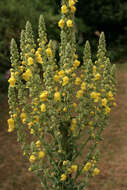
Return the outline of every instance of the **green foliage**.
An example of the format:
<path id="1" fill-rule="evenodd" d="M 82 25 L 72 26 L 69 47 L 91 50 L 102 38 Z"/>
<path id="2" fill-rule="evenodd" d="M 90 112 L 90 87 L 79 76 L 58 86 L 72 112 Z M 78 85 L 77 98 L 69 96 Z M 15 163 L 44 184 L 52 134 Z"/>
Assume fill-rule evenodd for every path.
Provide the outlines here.
<path id="1" fill-rule="evenodd" d="M 58 18 L 55 13 L 57 12 L 56 9 L 56 4 L 53 0 L 52 4 L 50 1 L 45 0 L 41 1 L 36 0 L 30 1 L 32 0 L 18 0 L 20 1 L 14 0 L 6 0 L 4 1 L 0 1 L 0 72 L 3 73 L 10 67 L 9 60 L 9 53 L 10 39 L 14 37 L 18 42 L 19 35 L 21 30 L 24 26 L 27 20 L 31 20 L 30 21 L 33 25 L 33 29 L 37 31 L 37 25 L 39 16 L 42 12 L 45 17 L 47 22 L 47 26 L 49 35 L 52 39 L 59 35 L 57 35 L 57 29 L 56 31 L 53 29 L 57 22 Z"/>

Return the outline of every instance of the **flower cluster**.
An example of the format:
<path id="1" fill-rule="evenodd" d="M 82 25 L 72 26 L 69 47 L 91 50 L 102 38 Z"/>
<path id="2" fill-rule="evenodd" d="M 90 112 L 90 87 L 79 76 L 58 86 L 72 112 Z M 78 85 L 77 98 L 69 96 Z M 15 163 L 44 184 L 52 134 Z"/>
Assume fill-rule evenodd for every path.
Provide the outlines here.
<path id="1" fill-rule="evenodd" d="M 100 36 L 96 61 L 92 62 L 91 56 L 90 45 L 88 41 L 85 44 L 83 60 L 82 62 L 79 61 L 76 48 L 74 17 L 76 9 L 76 4 L 77 0 L 62 0 L 61 7 L 61 18 L 58 24 L 61 30 L 61 42 L 59 48 L 59 59 L 56 59 L 56 50 L 54 41 L 48 40 L 43 16 L 41 14 L 39 21 L 39 26 L 37 43 L 35 43 L 31 24 L 27 21 L 26 28 L 21 32 L 20 47 L 20 54 L 14 39 L 11 42 L 11 58 L 12 68 L 10 69 L 11 75 L 8 81 L 10 83 L 8 93 L 10 112 L 9 110 L 10 117 L 8 120 L 8 132 L 17 131 L 18 139 L 22 146 L 23 153 L 28 159 L 30 163 L 29 171 L 32 171 L 40 178 L 42 186 L 46 189 L 77 189 L 82 190 L 88 184 L 88 179 L 97 175 L 100 173 L 97 163 L 99 156 L 98 144 L 102 138 L 101 134 L 109 119 L 109 115 L 113 106 L 116 106 L 115 99 L 116 90 L 115 65 L 111 65 L 109 59 L 106 54 L 105 39 L 104 32 Z"/>

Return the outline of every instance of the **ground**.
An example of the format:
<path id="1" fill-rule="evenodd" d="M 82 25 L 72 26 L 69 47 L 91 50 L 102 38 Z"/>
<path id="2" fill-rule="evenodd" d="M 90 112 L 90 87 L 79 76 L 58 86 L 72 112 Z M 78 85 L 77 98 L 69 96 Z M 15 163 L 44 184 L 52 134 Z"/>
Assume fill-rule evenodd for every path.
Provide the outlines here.
<path id="1" fill-rule="evenodd" d="M 99 163 L 99 167 L 101 171 L 99 176 L 93 178 L 86 190 L 127 190 L 127 130 L 127 72 L 127 64 L 122 64 L 117 64 L 118 91 L 117 100 L 117 107 L 112 111 L 110 124 L 105 130 L 103 134 L 104 140 L 101 145 L 101 159 Z M 17 141 L 16 133 L 8 134 L 7 129 L 8 110 L 7 99 L 6 95 L 0 102 L 0 190 L 41 190 L 40 182 L 32 173 L 28 171 L 29 163 L 22 154 L 19 143 Z"/>

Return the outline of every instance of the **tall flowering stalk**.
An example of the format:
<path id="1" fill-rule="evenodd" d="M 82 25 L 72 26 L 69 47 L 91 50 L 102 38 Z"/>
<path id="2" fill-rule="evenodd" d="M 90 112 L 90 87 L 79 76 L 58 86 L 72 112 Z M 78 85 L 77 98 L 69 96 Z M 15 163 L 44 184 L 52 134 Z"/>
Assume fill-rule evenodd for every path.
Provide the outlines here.
<path id="1" fill-rule="evenodd" d="M 55 58 L 56 54 L 55 50 L 54 41 L 48 41 L 43 17 L 41 14 L 39 21 L 39 32 L 38 45 L 35 44 L 31 24 L 27 21 L 25 30 L 22 29 L 20 43 L 20 55 L 14 38 L 11 42 L 11 59 L 12 67 L 10 70 L 11 74 L 9 82 L 8 100 L 10 109 L 8 123 L 9 127 L 7 132 L 17 131 L 18 141 L 21 143 L 24 154 L 29 160 L 30 164 L 29 170 L 34 172 L 40 178 L 42 186 L 47 190 L 51 189 L 70 190 L 82 190 L 87 186 L 89 178 L 93 177 L 99 174 L 100 170 L 98 168 L 97 163 L 99 156 L 98 144 L 102 139 L 102 131 L 108 123 L 111 107 L 116 106 L 115 97 L 116 92 L 115 65 L 111 65 L 109 59 L 106 55 L 105 38 L 102 32 L 100 36 L 96 62 L 92 61 L 91 56 L 90 45 L 87 40 L 84 50 L 83 62 L 80 64 L 76 50 L 75 29 L 74 16 L 76 9 L 75 5 L 77 0 L 61 0 L 61 18 L 58 24 L 61 30 L 61 41 L 59 49 L 59 59 Z"/>

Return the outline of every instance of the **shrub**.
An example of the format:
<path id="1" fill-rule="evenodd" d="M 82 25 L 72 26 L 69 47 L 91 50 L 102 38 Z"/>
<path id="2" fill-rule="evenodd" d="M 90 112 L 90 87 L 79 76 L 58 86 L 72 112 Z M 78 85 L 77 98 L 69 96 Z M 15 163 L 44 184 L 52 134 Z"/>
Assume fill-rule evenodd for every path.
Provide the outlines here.
<path id="1" fill-rule="evenodd" d="M 54 42 L 47 39 L 43 16 L 41 14 L 39 21 L 39 31 L 38 46 L 36 46 L 33 35 L 32 28 L 30 22 L 26 22 L 26 29 L 21 31 L 20 50 L 20 55 L 14 38 L 11 42 L 11 58 L 12 68 L 10 69 L 11 75 L 9 79 L 9 91 L 8 91 L 10 111 L 10 117 L 8 120 L 8 132 L 17 131 L 18 139 L 21 143 L 24 154 L 30 162 L 29 170 L 34 172 L 40 179 L 43 189 L 69 189 L 80 190 L 87 186 L 89 178 L 93 177 L 99 174 L 100 170 L 98 169 L 97 162 L 99 159 L 98 143 L 103 139 L 101 134 L 106 125 L 107 125 L 112 106 L 116 106 L 115 99 L 116 88 L 115 71 L 115 65 L 111 65 L 109 59 L 106 54 L 105 39 L 103 32 L 100 37 L 96 61 L 92 63 L 89 41 L 86 42 L 84 50 L 83 62 L 81 65 L 76 51 L 76 47 L 74 17 L 76 0 L 62 0 L 61 11 L 62 15 L 58 25 L 61 30 L 61 43 L 59 49 L 59 59 L 54 57 L 56 48 Z"/>

